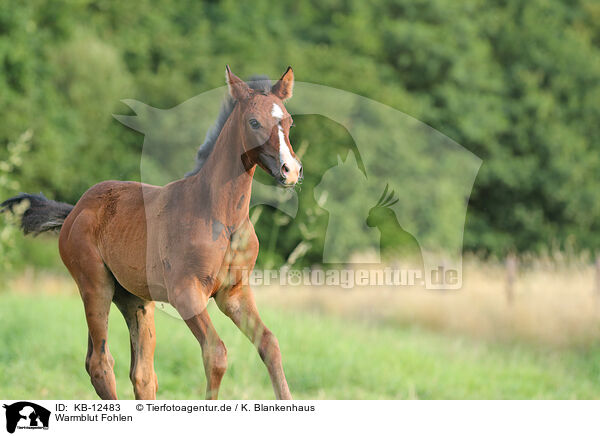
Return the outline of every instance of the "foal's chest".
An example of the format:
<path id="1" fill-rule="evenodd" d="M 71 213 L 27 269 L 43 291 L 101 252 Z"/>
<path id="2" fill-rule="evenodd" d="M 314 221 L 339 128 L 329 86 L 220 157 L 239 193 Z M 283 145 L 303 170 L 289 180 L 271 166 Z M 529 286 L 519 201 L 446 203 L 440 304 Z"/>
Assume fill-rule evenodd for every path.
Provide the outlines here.
<path id="1" fill-rule="evenodd" d="M 218 275 L 219 289 L 230 287 L 241 281 L 244 277 L 248 277 L 254 266 L 258 253 L 259 243 L 252 224 L 248 220 L 235 230 L 230 233 L 227 243 L 227 247 L 223 259 Z"/>

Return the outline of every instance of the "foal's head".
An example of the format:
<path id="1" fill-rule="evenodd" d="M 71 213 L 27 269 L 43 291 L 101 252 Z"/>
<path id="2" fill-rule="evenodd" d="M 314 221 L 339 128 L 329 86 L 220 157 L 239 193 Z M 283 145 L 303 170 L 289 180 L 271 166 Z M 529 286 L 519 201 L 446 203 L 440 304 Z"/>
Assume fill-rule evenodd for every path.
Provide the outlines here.
<path id="1" fill-rule="evenodd" d="M 243 81 L 233 74 L 227 66 L 226 75 L 230 96 L 236 100 L 237 104 L 232 116 L 240 131 L 245 152 L 243 157 L 244 163 L 247 167 L 257 164 L 284 186 L 292 186 L 301 181 L 303 176 L 302 165 L 292 149 L 289 138 L 289 131 L 294 122 L 283 103 L 292 96 L 292 92 L 294 80 L 293 71 L 290 67 L 270 90 L 261 91 L 252 89 Z"/>

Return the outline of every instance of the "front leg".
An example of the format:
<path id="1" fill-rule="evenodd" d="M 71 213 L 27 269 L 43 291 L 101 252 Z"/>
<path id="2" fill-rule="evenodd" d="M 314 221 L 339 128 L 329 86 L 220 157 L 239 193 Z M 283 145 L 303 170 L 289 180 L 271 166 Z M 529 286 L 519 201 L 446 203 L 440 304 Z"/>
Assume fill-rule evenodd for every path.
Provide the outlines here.
<path id="1" fill-rule="evenodd" d="M 228 316 L 256 347 L 261 358 L 267 367 L 275 393 L 277 399 L 292 399 L 283 369 L 281 354 L 277 338 L 264 324 L 259 316 L 251 289 L 246 285 L 239 285 L 230 290 L 222 290 L 215 295 L 215 300 L 220 310 Z"/>
<path id="2" fill-rule="evenodd" d="M 188 280 L 182 280 L 169 291 L 169 300 L 178 312 L 201 345 L 203 361 L 207 380 L 206 393 L 206 399 L 217 399 L 221 381 L 227 367 L 227 351 L 225 345 L 218 335 L 212 323 L 206 308 L 208 300 L 207 293 L 200 280 L 195 277 Z"/>
<path id="3" fill-rule="evenodd" d="M 227 351 L 225 345 L 216 332 L 206 309 L 203 312 L 185 321 L 188 326 L 201 345 L 204 365 L 207 382 L 206 391 L 206 399 L 217 399 L 221 381 L 227 368 Z"/>

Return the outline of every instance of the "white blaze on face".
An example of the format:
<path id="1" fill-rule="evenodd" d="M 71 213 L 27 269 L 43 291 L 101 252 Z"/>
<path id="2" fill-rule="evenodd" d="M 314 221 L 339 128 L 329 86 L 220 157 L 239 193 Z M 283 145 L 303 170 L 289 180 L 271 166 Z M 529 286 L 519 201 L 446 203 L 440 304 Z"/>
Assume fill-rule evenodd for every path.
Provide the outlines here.
<path id="1" fill-rule="evenodd" d="M 278 127 L 279 147 L 280 159 L 282 164 L 286 164 L 291 171 L 298 165 L 296 161 L 292 156 L 288 146 L 285 141 L 285 137 L 284 134 L 283 129 L 279 124 Z"/>
<path id="2" fill-rule="evenodd" d="M 285 164 L 289 170 L 286 178 L 289 183 L 296 183 L 299 177 L 300 165 L 297 160 L 293 157 L 287 144 L 285 141 L 285 137 L 283 129 L 280 122 L 283 117 L 283 111 L 278 104 L 274 103 L 271 114 L 275 119 L 277 123 L 279 143 L 279 155 L 281 165 Z"/>
<path id="3" fill-rule="evenodd" d="M 275 103 L 273 103 L 271 114 L 277 121 L 278 123 L 283 117 L 283 111 L 279 105 Z"/>

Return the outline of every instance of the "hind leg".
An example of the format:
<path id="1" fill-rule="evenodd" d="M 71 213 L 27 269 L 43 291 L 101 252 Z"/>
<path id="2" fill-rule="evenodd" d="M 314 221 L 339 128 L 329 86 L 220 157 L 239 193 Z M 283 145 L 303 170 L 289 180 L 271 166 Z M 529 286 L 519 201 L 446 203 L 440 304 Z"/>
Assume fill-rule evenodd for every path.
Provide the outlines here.
<path id="1" fill-rule="evenodd" d="M 88 333 L 88 346 L 86 355 L 85 366 L 86 372 L 91 376 L 92 374 L 90 368 L 90 363 L 92 359 L 93 351 L 93 344 L 92 340 L 91 335 L 92 334 Z M 112 368 L 114 365 L 114 361 L 110 353 L 108 357 Z M 93 379 L 92 382 L 93 384 Z"/>
<path id="2" fill-rule="evenodd" d="M 86 356 L 85 365 L 86 371 L 89 375 L 89 367 L 93 349 L 93 344 L 90 335 L 88 331 L 88 346 Z"/>
<path id="3" fill-rule="evenodd" d="M 154 302 L 144 300 L 132 294 L 117 283 L 113 300 L 125 318 L 130 334 L 131 355 L 130 376 L 134 389 L 135 399 L 155 400 L 158 387 L 156 374 L 154 370 L 154 353 L 156 341 L 154 318 Z"/>
<path id="4" fill-rule="evenodd" d="M 78 286 L 85 310 L 85 314 L 89 332 L 88 339 L 88 351 L 86 357 L 86 369 L 89 374 L 93 385 L 98 395 L 103 399 L 116 399 L 116 384 L 113 370 L 114 360 L 110 354 L 108 346 L 108 320 L 110 307 L 114 293 L 114 280 L 111 273 L 106 268 L 96 248 L 91 242 L 90 236 L 86 232 L 78 233 L 72 231 L 70 237 L 62 238 L 59 245 L 61 256 L 64 262 Z"/>
<path id="5" fill-rule="evenodd" d="M 114 362 L 108 347 L 108 319 L 114 287 L 108 272 L 102 264 L 103 272 L 98 266 L 98 275 L 78 281 L 80 291 L 84 304 L 89 333 L 88 338 L 88 352 L 86 358 L 86 368 L 90 376 L 92 384 L 101 399 L 117 399 L 115 378 L 113 370 Z"/>

